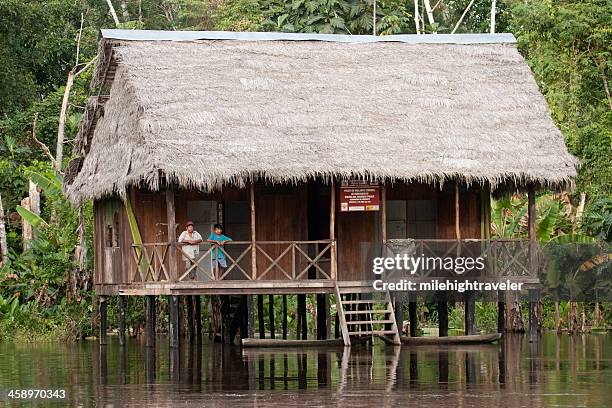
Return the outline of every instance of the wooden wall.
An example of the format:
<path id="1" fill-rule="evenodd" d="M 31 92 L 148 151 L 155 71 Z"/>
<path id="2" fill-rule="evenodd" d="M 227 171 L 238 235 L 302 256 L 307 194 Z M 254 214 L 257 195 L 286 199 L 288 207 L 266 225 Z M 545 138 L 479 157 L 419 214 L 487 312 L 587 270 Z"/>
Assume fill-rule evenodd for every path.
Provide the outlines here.
<path id="1" fill-rule="evenodd" d="M 258 241 L 281 241 L 323 239 L 329 237 L 326 225 L 329 219 L 328 208 L 329 195 L 320 193 L 304 184 L 297 186 L 272 186 L 261 184 L 256 186 L 256 237 Z M 132 238 L 123 202 L 116 199 L 97 200 L 94 204 L 94 258 L 96 283 L 127 283 L 133 272 Z M 367 276 L 369 260 L 381 242 L 380 229 L 380 211 L 340 213 L 337 199 L 336 228 L 339 280 L 360 280 Z M 437 208 L 436 235 L 436 239 L 455 239 L 454 186 L 450 184 L 442 190 L 433 186 L 417 183 L 396 183 L 387 187 L 387 200 L 434 200 Z M 134 189 L 129 194 L 144 243 L 168 242 L 165 197 L 165 192 L 147 192 Z M 248 190 L 229 187 L 215 193 L 205 194 L 195 191 L 180 190 L 175 193 L 177 237 L 184 228 L 187 220 L 187 203 L 191 200 L 209 200 L 222 203 L 232 201 L 248 203 Z M 461 239 L 481 238 L 481 191 L 477 188 L 462 188 L 460 197 Z M 263 245 L 265 249 L 273 259 L 287 246 L 281 245 Z M 258 253 L 257 267 L 260 274 L 270 265 L 270 261 Z M 115 242 L 108 246 L 107 228 L 110 222 L 116 230 Z M 284 275 L 274 268 L 264 279 L 284 279 Z M 281 265 L 290 272 L 290 254 L 282 259 Z M 179 274 L 185 269 L 180 253 L 177 257 Z M 200 231 L 205 240 L 209 231 Z"/>
<path id="2" fill-rule="evenodd" d="M 256 241 L 291 241 L 308 239 L 307 200 L 307 187 L 304 183 L 297 186 L 281 186 L 277 187 L 260 185 L 255 188 Z M 261 248 L 274 259 L 282 253 L 288 246 L 284 245 L 261 244 Z M 264 255 L 258 252 L 257 261 L 258 276 L 261 276 L 271 263 Z M 286 277 L 278 268 L 272 268 L 263 278 L 267 280 L 280 279 L 286 279 Z M 291 252 L 282 258 L 279 264 L 287 273 L 291 275 Z"/>

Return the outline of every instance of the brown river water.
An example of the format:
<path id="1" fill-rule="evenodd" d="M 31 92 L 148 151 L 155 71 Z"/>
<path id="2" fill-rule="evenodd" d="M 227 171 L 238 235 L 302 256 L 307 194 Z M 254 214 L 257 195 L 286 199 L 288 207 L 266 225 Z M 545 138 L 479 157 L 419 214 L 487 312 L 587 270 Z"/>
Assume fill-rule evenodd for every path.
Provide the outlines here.
<path id="1" fill-rule="evenodd" d="M 517 335 L 507 336 L 500 344 L 449 346 L 392 347 L 375 342 L 373 346 L 358 346 L 346 351 L 342 348 L 262 349 L 244 349 L 205 342 L 200 348 L 184 343 L 178 353 L 170 353 L 167 338 L 158 337 L 156 349 L 148 349 L 140 342 L 130 339 L 125 348 L 118 347 L 117 338 L 111 337 L 108 345 L 101 349 L 96 341 L 85 341 L 74 344 L 43 343 L 27 344 L 0 343 L 0 406 L 205 407 L 319 407 L 323 406 L 368 407 L 414 406 L 427 407 L 612 407 L 612 340 L 608 334 L 597 334 L 569 336 L 547 333 L 536 343 L 529 343 L 527 336 Z M 64 390 L 65 399 L 14 399 L 7 396 L 10 389 L 41 389 Z"/>

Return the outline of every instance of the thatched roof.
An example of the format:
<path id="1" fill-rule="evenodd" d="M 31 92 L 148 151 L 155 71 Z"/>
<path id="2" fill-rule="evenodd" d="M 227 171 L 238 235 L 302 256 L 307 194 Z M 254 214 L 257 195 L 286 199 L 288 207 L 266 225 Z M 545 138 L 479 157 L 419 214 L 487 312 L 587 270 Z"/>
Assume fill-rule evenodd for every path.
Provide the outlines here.
<path id="1" fill-rule="evenodd" d="M 95 126 L 81 126 L 78 159 L 72 166 L 76 173 L 66 185 L 66 193 L 73 202 L 115 194 L 123 195 L 130 185 L 144 185 L 157 190 L 162 176 L 186 188 L 214 189 L 227 182 L 241 185 L 255 177 L 273 182 L 292 182 L 317 177 L 361 177 L 384 180 L 413 180 L 438 183 L 457 178 L 470 183 L 488 182 L 494 188 L 522 188 L 528 185 L 557 189 L 568 188 L 576 174 L 577 160 L 567 152 L 562 135 L 553 122 L 529 68 L 513 44 L 506 43 L 513 36 L 437 36 L 359 37 L 310 35 L 303 37 L 280 34 L 269 42 L 270 34 L 150 33 L 107 30 L 102 38 L 94 83 L 103 90 L 111 90 L 102 115 L 88 115 L 96 120 Z"/>

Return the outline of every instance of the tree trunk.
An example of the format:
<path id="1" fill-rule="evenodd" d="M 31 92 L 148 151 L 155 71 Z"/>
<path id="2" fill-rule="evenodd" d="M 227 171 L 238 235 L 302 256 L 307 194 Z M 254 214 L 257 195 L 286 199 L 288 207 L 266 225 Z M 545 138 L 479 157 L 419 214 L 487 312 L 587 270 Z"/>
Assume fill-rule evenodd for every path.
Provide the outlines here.
<path id="1" fill-rule="evenodd" d="M 599 327 L 601 325 L 602 319 L 602 315 L 600 307 L 600 303 L 597 301 L 596 303 L 595 301 L 594 316 L 594 325 L 595 327 Z M 1 202 L 0 204 L 1 206 Z"/>
<path id="2" fill-rule="evenodd" d="M 568 329 L 568 333 L 573 335 L 576 330 L 577 326 L 577 303 L 574 301 L 569 301 L 568 318 L 568 323 L 567 321 Z"/>
<path id="3" fill-rule="evenodd" d="M 496 17 L 496 0 L 492 0 L 491 10 L 490 15 L 490 32 L 491 34 L 495 33 Z"/>
<path id="4" fill-rule="evenodd" d="M 114 21 L 116 27 L 119 26 L 120 22 L 119 21 L 115 10 L 111 1 L 112 0 L 106 0 L 109 8 L 110 13 Z"/>
<path id="5" fill-rule="evenodd" d="M 59 118 L 58 131 L 55 160 L 55 169 L 57 172 L 61 172 L 62 163 L 63 157 L 63 150 L 65 127 L 65 122 L 67 114 L 70 92 L 74 82 L 75 72 L 74 68 L 69 72 L 66 84 L 62 101 Z"/>
<path id="6" fill-rule="evenodd" d="M 1 194 L 0 195 L 0 266 L 4 265 L 8 260 L 8 250 L 6 230 L 5 224 L 5 220 L 3 206 Z"/>
<path id="7" fill-rule="evenodd" d="M 120 4 L 122 13 L 122 15 L 124 22 L 126 22 L 130 21 L 130 17 L 128 9 L 127 1 L 125 0 L 121 0 Z"/>
<path id="8" fill-rule="evenodd" d="M 28 248 L 33 237 L 33 233 L 32 226 L 25 218 L 22 218 L 22 243 L 24 252 Z M 30 201 L 31 200 L 27 197 L 21 200 L 21 206 L 26 209 L 31 211 Z"/>
<path id="9" fill-rule="evenodd" d="M 562 320 L 560 314 L 560 305 L 559 301 L 555 301 L 555 317 L 556 327 L 557 333 L 562 333 Z"/>

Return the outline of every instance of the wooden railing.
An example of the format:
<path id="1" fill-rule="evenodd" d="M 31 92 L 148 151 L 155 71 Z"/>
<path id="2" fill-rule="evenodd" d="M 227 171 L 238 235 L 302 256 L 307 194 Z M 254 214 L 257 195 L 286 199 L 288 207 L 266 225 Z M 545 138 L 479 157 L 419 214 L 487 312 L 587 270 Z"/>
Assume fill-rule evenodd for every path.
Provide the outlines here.
<path id="1" fill-rule="evenodd" d="M 249 241 L 230 241 L 221 246 L 216 246 L 205 243 L 200 244 L 200 252 L 195 258 L 191 258 L 181 245 L 177 245 L 177 259 L 186 266 L 180 270 L 175 280 L 169 273 L 168 256 L 171 247 L 170 243 L 141 244 L 132 246 L 133 261 L 130 276 L 131 282 L 172 282 L 238 280 L 264 280 L 268 279 L 297 280 L 315 277 L 319 279 L 331 279 L 331 254 L 334 242 L 330 240 L 313 240 L 309 241 L 258 241 L 254 243 Z M 225 258 L 227 268 L 222 268 L 217 261 L 221 253 Z M 252 268 L 252 251 L 256 252 L 257 268 Z"/>
<path id="2" fill-rule="evenodd" d="M 538 245 L 526 240 L 422 240 L 399 239 L 401 240 L 388 240 L 383 246 L 383 257 L 392 257 L 405 254 L 411 257 L 438 258 L 457 258 L 462 257 L 483 258 L 485 267 L 480 276 L 499 278 L 504 277 L 536 277 L 543 263 L 542 254 Z M 422 267 L 415 271 L 413 277 L 430 277 L 444 274 L 435 262 L 430 262 L 429 266 Z M 392 270 L 386 273 L 386 278 L 403 275 Z"/>
<path id="3" fill-rule="evenodd" d="M 168 253 L 170 247 L 168 243 L 145 243 L 147 244 L 132 245 L 133 267 L 130 274 L 131 282 L 164 281 L 168 281 L 170 277 L 167 264 Z"/>

